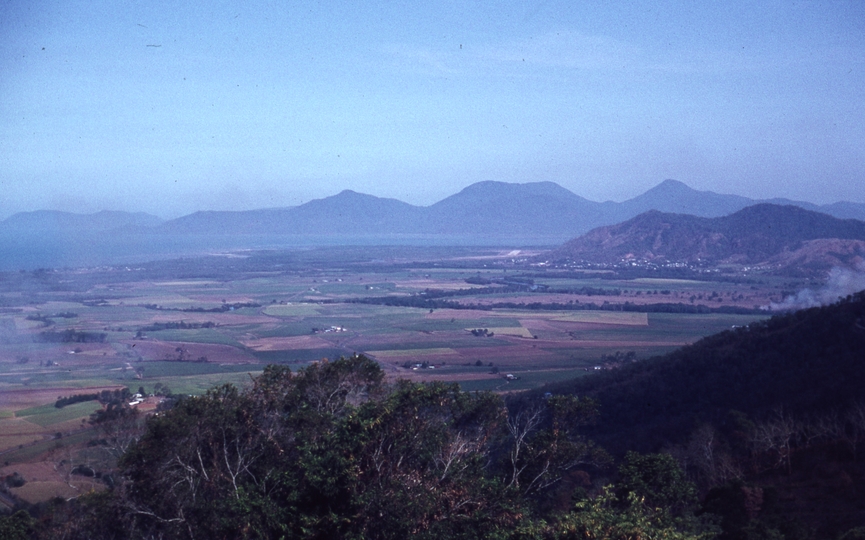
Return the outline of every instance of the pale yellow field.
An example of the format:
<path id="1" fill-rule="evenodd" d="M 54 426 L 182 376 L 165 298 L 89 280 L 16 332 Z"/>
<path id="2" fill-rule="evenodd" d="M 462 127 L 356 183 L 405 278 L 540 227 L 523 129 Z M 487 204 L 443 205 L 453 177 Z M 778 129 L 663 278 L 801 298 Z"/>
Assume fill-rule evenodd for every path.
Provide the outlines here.
<path id="1" fill-rule="evenodd" d="M 521 337 L 528 338 L 532 338 L 533 335 L 529 329 L 524 327 L 491 327 L 486 330 L 497 335 L 505 335 Z"/>

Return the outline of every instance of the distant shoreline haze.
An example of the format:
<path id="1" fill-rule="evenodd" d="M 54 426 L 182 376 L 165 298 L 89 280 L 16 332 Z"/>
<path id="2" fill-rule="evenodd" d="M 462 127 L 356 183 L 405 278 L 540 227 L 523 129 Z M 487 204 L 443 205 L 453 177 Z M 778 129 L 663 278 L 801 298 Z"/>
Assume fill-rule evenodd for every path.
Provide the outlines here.
<path id="1" fill-rule="evenodd" d="M 592 202 L 552 182 L 516 183 L 480 181 L 432 205 L 423 207 L 346 190 L 336 195 L 293 207 L 240 211 L 202 211 L 167 221 L 149 214 L 112 211 L 83 214 L 45 210 L 18 213 L 0 222 L 0 271 L 124 264 L 244 249 L 278 249 L 346 245 L 429 245 L 527 247 L 557 247 L 596 228 L 624 222 L 650 210 L 708 218 L 725 216 L 758 203 L 792 205 L 838 218 L 865 220 L 865 204 L 844 202 L 821 206 L 782 199 L 758 201 L 739 196 L 694 190 L 676 180 L 666 180 L 643 194 L 623 202 Z"/>

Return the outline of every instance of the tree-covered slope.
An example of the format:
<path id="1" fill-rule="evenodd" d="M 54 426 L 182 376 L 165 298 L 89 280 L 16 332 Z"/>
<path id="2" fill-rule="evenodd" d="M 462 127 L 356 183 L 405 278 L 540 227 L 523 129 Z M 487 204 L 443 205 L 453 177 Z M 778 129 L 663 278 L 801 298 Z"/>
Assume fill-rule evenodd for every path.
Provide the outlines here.
<path id="1" fill-rule="evenodd" d="M 759 418 L 781 408 L 793 414 L 818 414 L 844 409 L 865 398 L 865 294 L 864 290 L 833 305 L 794 312 L 713 335 L 665 356 L 635 363 L 622 368 L 548 387 L 544 391 L 591 396 L 599 402 L 602 420 L 594 432 L 601 442 L 613 443 L 613 447 L 624 447 L 656 450 L 665 444 L 680 440 L 702 422 L 722 422 L 731 409 Z"/>

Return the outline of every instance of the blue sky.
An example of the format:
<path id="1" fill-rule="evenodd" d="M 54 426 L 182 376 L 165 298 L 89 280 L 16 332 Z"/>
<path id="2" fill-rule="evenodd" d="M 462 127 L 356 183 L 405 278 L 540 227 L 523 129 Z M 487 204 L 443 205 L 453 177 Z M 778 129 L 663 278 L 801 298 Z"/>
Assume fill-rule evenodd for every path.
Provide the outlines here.
<path id="1" fill-rule="evenodd" d="M 208 209 L 243 209 L 294 205 L 349 189 L 426 206 L 482 179 L 521 182 L 551 180 L 591 200 L 625 200 L 671 177 L 696 188 L 757 198 L 783 197 L 820 203 L 847 200 L 865 202 L 865 2 L 661 2 L 544 1 L 540 2 L 151 2 L 14 0 L 0 3 L 0 216 L 43 208 L 90 212 L 106 209 L 145 211 L 168 218 Z"/>

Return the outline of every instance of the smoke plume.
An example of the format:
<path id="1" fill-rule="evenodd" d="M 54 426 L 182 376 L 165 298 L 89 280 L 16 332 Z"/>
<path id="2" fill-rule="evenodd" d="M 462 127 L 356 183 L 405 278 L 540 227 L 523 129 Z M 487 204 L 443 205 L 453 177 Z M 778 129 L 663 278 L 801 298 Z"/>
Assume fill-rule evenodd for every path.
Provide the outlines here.
<path id="1" fill-rule="evenodd" d="M 795 310 L 826 305 L 836 302 L 840 299 L 865 289 L 865 263 L 859 263 L 855 269 L 835 267 L 829 272 L 827 282 L 821 287 L 817 289 L 806 288 L 794 295 L 789 296 L 780 303 L 773 303 L 765 308 L 772 311 L 782 311 Z"/>

